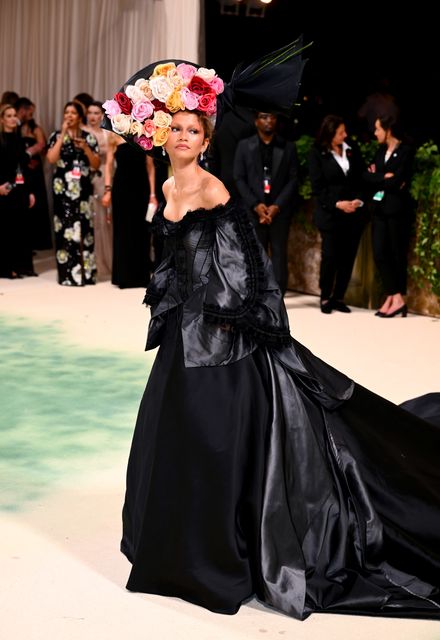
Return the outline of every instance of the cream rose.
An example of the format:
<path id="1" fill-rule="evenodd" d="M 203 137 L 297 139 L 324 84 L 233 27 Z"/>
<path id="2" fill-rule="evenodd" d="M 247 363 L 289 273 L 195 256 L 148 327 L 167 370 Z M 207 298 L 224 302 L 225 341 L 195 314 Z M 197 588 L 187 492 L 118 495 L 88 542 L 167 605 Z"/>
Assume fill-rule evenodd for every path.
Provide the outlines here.
<path id="1" fill-rule="evenodd" d="M 131 126 L 132 120 L 130 116 L 125 114 L 117 114 L 111 118 L 112 127 L 115 132 L 120 135 L 128 134 Z"/>
<path id="2" fill-rule="evenodd" d="M 144 79 L 140 79 L 136 81 L 135 86 L 143 93 L 145 97 L 151 100 L 153 98 L 153 94 L 151 90 L 149 81 Z"/>
<path id="3" fill-rule="evenodd" d="M 170 127 L 172 119 L 171 115 L 161 110 L 159 110 L 155 112 L 154 116 L 153 121 L 157 128 L 166 128 Z"/>
<path id="4" fill-rule="evenodd" d="M 137 136 L 142 136 L 144 127 L 142 123 L 137 121 L 133 121 L 135 122 L 132 122 L 130 128 L 129 133 L 134 135 Z"/>

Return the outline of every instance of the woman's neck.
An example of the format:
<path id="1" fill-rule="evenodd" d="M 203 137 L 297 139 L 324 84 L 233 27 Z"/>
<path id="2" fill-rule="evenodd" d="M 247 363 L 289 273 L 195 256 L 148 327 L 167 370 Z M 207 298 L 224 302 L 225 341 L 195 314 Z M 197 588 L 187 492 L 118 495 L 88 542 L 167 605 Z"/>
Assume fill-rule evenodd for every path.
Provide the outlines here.
<path id="1" fill-rule="evenodd" d="M 400 142 L 400 140 L 395 137 L 391 135 L 390 135 L 386 141 L 387 149 L 388 151 L 392 151 Z"/>
<path id="2" fill-rule="evenodd" d="M 173 173 L 175 190 L 177 194 L 190 190 L 193 192 L 196 182 L 200 177 L 202 170 L 196 162 L 192 160 L 192 162 L 183 164 L 179 163 L 171 163 Z"/>

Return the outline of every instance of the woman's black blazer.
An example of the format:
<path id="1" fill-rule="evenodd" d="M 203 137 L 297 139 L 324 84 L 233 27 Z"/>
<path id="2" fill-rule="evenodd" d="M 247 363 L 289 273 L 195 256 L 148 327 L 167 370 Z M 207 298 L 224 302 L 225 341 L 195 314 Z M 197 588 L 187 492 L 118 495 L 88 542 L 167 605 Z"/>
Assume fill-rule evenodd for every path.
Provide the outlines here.
<path id="1" fill-rule="evenodd" d="M 394 150 L 388 161 L 385 161 L 386 145 L 382 145 L 377 152 L 374 162 L 376 166 L 376 173 L 367 173 L 363 176 L 372 188 L 372 195 L 378 191 L 384 191 L 384 195 L 381 201 L 374 202 L 374 212 L 384 215 L 398 215 L 404 210 L 406 211 L 410 201 L 409 196 L 409 187 L 412 174 L 412 170 L 414 157 L 414 150 L 410 145 L 401 143 Z M 391 178 L 385 179 L 385 173 L 392 173 L 395 175 Z"/>
<path id="2" fill-rule="evenodd" d="M 331 152 L 316 145 L 312 147 L 309 157 L 309 170 L 315 204 L 314 211 L 314 222 L 319 229 L 329 230 L 335 227 L 346 214 L 335 207 L 337 201 L 344 200 L 352 200 L 358 198 L 364 200 L 364 192 L 362 176 L 365 171 L 365 164 L 358 148 L 354 143 L 349 142 L 350 149 L 346 150 L 350 166 L 346 175 Z M 362 208 L 353 215 L 361 215 Z"/>

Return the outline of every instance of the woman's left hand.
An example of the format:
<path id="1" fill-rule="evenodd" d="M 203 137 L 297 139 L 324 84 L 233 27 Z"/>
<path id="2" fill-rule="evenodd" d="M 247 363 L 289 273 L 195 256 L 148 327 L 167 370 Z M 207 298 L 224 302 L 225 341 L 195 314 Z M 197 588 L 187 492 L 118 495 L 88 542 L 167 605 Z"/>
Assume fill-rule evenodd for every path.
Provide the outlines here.
<path id="1" fill-rule="evenodd" d="M 30 208 L 34 207 L 36 200 L 35 196 L 32 192 L 30 195 L 29 193 L 29 208 Z"/>

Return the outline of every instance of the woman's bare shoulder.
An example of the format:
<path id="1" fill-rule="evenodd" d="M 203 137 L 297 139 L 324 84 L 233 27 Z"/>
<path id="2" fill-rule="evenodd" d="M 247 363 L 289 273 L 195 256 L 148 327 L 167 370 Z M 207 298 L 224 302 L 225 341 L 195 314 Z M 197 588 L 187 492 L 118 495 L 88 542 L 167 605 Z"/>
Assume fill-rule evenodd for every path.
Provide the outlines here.
<path id="1" fill-rule="evenodd" d="M 165 198 L 167 200 L 169 199 L 169 195 L 172 188 L 174 184 L 174 177 L 172 176 L 170 177 L 162 183 L 162 191 Z"/>
<path id="2" fill-rule="evenodd" d="M 204 206 L 207 208 L 212 208 L 220 204 L 226 204 L 230 198 L 230 194 L 222 182 L 217 178 L 211 174 L 208 174 L 202 182 Z"/>

